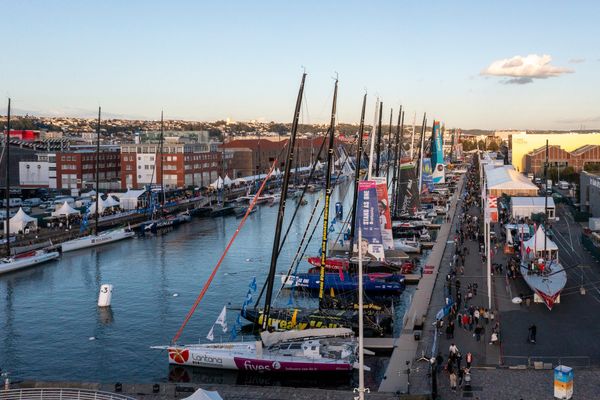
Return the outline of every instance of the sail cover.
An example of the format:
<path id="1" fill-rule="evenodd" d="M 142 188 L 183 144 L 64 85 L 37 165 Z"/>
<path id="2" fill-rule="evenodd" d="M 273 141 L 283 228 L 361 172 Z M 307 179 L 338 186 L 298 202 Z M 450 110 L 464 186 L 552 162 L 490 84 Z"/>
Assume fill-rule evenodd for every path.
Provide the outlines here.
<path id="1" fill-rule="evenodd" d="M 398 208 L 401 214 L 407 213 L 410 214 L 415 214 L 420 207 L 420 199 L 418 191 L 418 182 L 416 174 L 416 169 L 414 163 L 408 163 L 406 164 L 402 164 L 398 192 Z"/>
<path id="2" fill-rule="evenodd" d="M 313 329 L 297 330 L 273 332 L 265 331 L 261 333 L 261 338 L 264 345 L 268 347 L 281 342 L 300 340 L 315 338 L 349 336 L 353 335 L 353 330 L 346 328 L 325 328 L 321 329 Z"/>

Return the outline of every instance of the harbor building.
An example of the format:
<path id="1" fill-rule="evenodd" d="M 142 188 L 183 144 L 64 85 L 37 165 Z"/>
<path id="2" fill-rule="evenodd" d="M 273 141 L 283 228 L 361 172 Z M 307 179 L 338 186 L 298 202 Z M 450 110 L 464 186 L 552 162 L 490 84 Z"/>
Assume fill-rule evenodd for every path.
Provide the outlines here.
<path id="1" fill-rule="evenodd" d="M 165 138 L 162 154 L 162 161 L 160 155 L 160 145 L 156 143 L 121 144 L 120 158 L 121 168 L 120 174 L 121 180 L 121 189 L 141 189 L 150 184 L 163 184 L 166 189 L 184 188 L 190 186 L 196 186 L 200 187 L 207 186 L 221 174 L 223 169 L 221 151 L 215 151 L 213 144 L 203 143 L 182 143 L 175 138 Z"/>
<path id="2" fill-rule="evenodd" d="M 593 217 L 600 217 L 600 174 L 582 171 L 580 175 L 580 211 L 589 213 Z"/>
<path id="3" fill-rule="evenodd" d="M 117 189 L 119 186 L 118 181 L 120 177 L 121 162 L 119 147 L 114 145 L 101 145 L 99 153 L 96 152 L 96 146 L 71 146 L 71 150 L 64 152 L 56 152 L 56 183 L 57 189 L 71 189 L 71 190 L 94 187 L 96 179 L 96 160 L 98 156 L 98 171 L 99 179 L 103 184 L 106 189 Z"/>
<path id="4" fill-rule="evenodd" d="M 588 164 L 596 164 L 600 165 L 600 145 L 588 144 L 570 151 L 565 150 L 561 145 L 548 145 L 548 160 L 550 168 L 557 168 L 560 170 L 567 167 L 572 167 L 575 172 L 581 172 Z M 543 175 L 544 169 L 546 145 L 536 149 L 525 155 L 525 166 L 523 172 L 528 173 L 532 173 L 537 176 Z"/>
<path id="5" fill-rule="evenodd" d="M 512 135 L 512 164 L 518 172 L 525 172 L 525 159 L 527 154 L 546 145 L 547 139 L 550 145 L 558 145 L 565 151 L 571 152 L 586 145 L 600 145 L 600 133 L 585 133 L 587 134 L 571 133 L 541 134 L 516 133 Z"/>

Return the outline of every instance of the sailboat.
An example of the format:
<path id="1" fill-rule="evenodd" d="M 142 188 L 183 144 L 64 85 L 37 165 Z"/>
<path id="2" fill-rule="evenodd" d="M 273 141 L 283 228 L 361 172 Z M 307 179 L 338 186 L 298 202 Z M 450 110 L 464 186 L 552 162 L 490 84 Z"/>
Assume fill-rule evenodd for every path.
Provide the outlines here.
<path id="1" fill-rule="evenodd" d="M 277 373 L 286 372 L 338 372 L 351 371 L 354 367 L 356 357 L 357 343 L 353 336 L 352 330 L 345 328 L 296 330 L 285 332 L 271 332 L 268 323 L 271 312 L 271 303 L 277 262 L 281 240 L 281 233 L 285 212 L 286 200 L 293 157 L 306 73 L 304 73 L 298 94 L 290 138 L 287 149 L 287 156 L 277 219 L 266 290 L 263 322 L 261 326 L 261 339 L 253 342 L 234 342 L 214 344 L 203 344 L 180 346 L 168 346 L 169 362 L 174 364 L 198 366 L 212 368 L 241 370 L 249 372 Z M 337 81 L 334 97 L 334 105 L 337 95 Z"/>
<path id="2" fill-rule="evenodd" d="M 100 193 L 99 190 L 99 160 L 100 138 L 101 107 L 100 106 L 98 111 L 97 132 L 96 163 L 95 171 L 96 177 L 96 185 L 95 189 L 96 193 L 95 204 L 95 224 L 93 233 L 82 237 L 64 242 L 60 245 L 63 252 L 73 251 L 111 243 L 133 237 L 135 234 L 131 229 L 123 228 L 118 228 L 101 232 L 99 232 L 98 226 L 100 213 L 99 206 Z"/>
<path id="3" fill-rule="evenodd" d="M 292 307 L 274 309 L 268 321 L 268 325 L 277 329 L 304 329 L 316 327 L 336 327 L 343 326 L 358 329 L 358 313 L 353 300 L 346 299 L 348 293 L 355 294 L 361 288 L 358 284 L 357 263 L 347 258 L 337 257 L 309 257 L 307 261 L 314 266 L 308 272 L 282 276 L 282 287 L 298 287 L 319 292 L 319 309 L 304 309 Z M 372 270 L 365 277 L 365 284 L 362 288 L 367 292 L 375 292 L 379 294 L 398 293 L 404 289 L 403 277 L 394 283 L 390 279 L 399 277 L 389 272 L 397 270 L 394 265 L 385 262 L 373 261 L 370 266 Z M 393 315 L 387 308 L 380 305 L 372 304 L 367 309 L 369 329 L 379 334 L 391 331 L 393 322 Z M 328 206 L 331 194 L 331 169 L 327 169 L 325 185 L 325 207 L 323 211 L 323 238 L 322 247 L 326 249 L 329 217 Z M 331 123 L 328 132 L 329 148 L 327 164 L 332 166 L 335 122 L 333 110 Z M 357 165 L 359 165 L 362 148 L 362 136 L 364 129 L 364 116 L 366 104 L 366 94 L 363 100 L 359 133 L 359 143 L 357 149 Z M 242 311 L 242 316 L 253 323 L 263 323 L 262 311 L 255 309 Z M 343 299 L 325 298 L 324 292 L 343 294 Z M 359 170 L 355 169 L 355 180 L 360 181 Z M 357 217 L 353 212 L 353 218 Z M 323 287 L 321 292 L 321 282 Z"/>
<path id="4" fill-rule="evenodd" d="M 6 257 L 0 259 L 0 274 L 11 272 L 23 269 L 58 258 L 60 254 L 56 251 L 38 250 L 12 256 L 10 246 L 10 200 L 10 162 L 9 158 L 10 150 L 10 127 L 11 105 L 11 100 L 8 99 L 7 125 L 4 157 L 6 158 L 6 186 L 5 190 L 6 196 L 5 200 L 6 210 L 5 228 L 6 238 Z"/>
<path id="5" fill-rule="evenodd" d="M 521 247 L 521 256 L 520 271 L 525 281 L 532 290 L 547 307 L 550 311 L 560 300 L 560 294 L 565 286 L 567 279 L 567 275 L 565 270 L 558 258 L 558 247 L 552 240 L 548 239 L 546 230 L 541 225 L 531 238 L 526 242 L 522 242 Z M 546 141 L 546 158 L 544 169 L 545 181 L 547 181 L 548 155 L 548 141 Z M 547 205 L 547 191 L 545 191 L 545 213 L 546 219 L 548 214 Z"/>

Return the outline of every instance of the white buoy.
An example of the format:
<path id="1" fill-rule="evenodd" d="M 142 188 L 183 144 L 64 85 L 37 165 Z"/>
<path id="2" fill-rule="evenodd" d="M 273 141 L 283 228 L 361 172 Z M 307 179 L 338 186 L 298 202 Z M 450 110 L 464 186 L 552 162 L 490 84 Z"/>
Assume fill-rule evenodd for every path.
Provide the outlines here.
<path id="1" fill-rule="evenodd" d="M 109 284 L 102 284 L 100 290 L 98 300 L 98 306 L 101 307 L 110 307 L 111 305 L 112 295 L 113 289 L 113 285 Z"/>

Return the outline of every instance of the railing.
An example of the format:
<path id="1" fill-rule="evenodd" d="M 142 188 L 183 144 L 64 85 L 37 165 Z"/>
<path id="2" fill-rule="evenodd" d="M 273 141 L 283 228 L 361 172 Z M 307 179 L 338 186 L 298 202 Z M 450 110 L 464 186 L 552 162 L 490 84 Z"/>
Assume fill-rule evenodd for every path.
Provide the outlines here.
<path id="1" fill-rule="evenodd" d="M 135 398 L 113 393 L 81 389 L 45 388 L 33 388 L 29 389 L 22 389 L 0 390 L 0 400 L 75 400 L 135 400 Z"/>
<path id="2" fill-rule="evenodd" d="M 544 368 L 550 364 L 553 368 L 559 365 L 566 365 L 570 367 L 581 368 L 588 368 L 592 366 L 592 359 L 587 356 L 566 356 L 562 357 L 554 356 L 502 356 L 502 365 L 508 367 L 514 367 L 523 366 L 526 368 L 534 368 L 541 364 L 543 365 L 539 368 Z"/>

